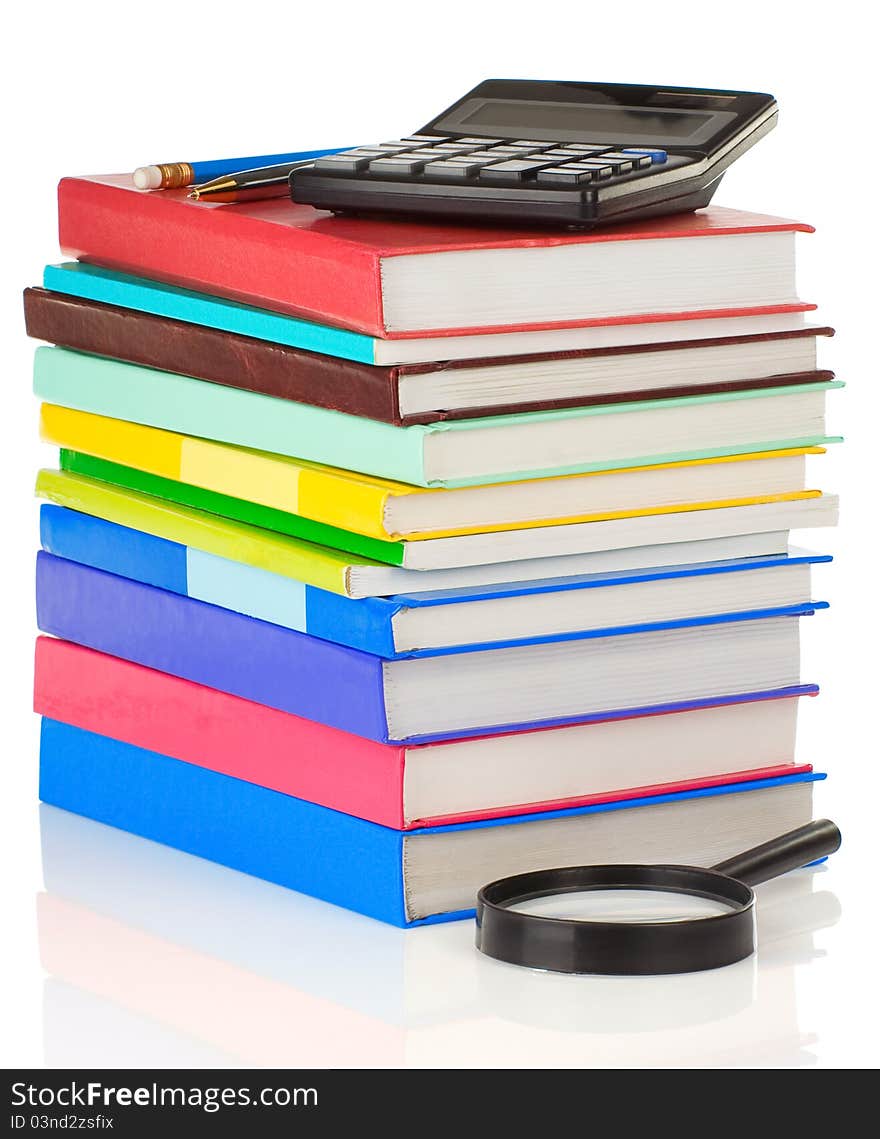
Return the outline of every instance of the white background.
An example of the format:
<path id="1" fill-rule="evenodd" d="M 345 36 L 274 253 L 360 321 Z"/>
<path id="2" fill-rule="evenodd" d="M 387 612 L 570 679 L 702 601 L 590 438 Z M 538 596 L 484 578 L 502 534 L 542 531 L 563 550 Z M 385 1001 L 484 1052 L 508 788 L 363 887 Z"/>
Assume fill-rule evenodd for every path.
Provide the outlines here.
<path id="1" fill-rule="evenodd" d="M 0 839 L 3 847 L 3 1062 L 10 1066 L 162 1065 L 617 1066 L 875 1067 L 877 1062 L 877 602 L 877 223 L 878 142 L 875 37 L 861 22 L 866 4 L 528 3 L 261 3 L 80 2 L 14 5 L 5 20 L 2 296 L 3 344 L 3 741 Z M 824 690 L 803 709 L 798 756 L 831 774 L 817 792 L 817 812 L 838 820 L 845 845 L 825 871 L 765 887 L 764 947 L 757 962 L 694 978 L 606 981 L 532 975 L 476 958 L 469 923 L 402 933 L 44 808 L 44 840 L 75 882 L 92 882 L 95 908 L 117 916 L 100 930 L 56 894 L 43 897 L 42 964 L 35 911 L 43 888 L 37 791 L 36 722 L 29 710 L 33 635 L 32 562 L 37 536 L 33 473 L 53 455 L 38 446 L 19 296 L 56 251 L 54 187 L 61 175 L 130 170 L 142 163 L 353 144 L 410 132 L 487 76 L 627 81 L 772 91 L 781 105 L 780 126 L 726 174 L 716 202 L 808 220 L 818 233 L 799 239 L 799 290 L 839 332 L 822 357 L 850 387 L 831 397 L 830 427 L 848 440 L 829 457 L 812 460 L 813 483 L 844 496 L 841 528 L 806 537 L 837 559 L 815 573 L 815 594 L 833 607 L 804 623 L 804 677 Z"/>

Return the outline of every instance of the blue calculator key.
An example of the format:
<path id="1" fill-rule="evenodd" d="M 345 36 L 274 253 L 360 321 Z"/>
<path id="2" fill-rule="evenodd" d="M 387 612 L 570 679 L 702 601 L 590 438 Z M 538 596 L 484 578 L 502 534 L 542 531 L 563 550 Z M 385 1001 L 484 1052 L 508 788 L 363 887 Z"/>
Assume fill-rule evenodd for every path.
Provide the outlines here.
<path id="1" fill-rule="evenodd" d="M 650 157 L 652 164 L 661 164 L 666 162 L 668 156 L 666 150 L 651 148 L 621 148 L 621 153 L 629 155 L 645 155 Z"/>

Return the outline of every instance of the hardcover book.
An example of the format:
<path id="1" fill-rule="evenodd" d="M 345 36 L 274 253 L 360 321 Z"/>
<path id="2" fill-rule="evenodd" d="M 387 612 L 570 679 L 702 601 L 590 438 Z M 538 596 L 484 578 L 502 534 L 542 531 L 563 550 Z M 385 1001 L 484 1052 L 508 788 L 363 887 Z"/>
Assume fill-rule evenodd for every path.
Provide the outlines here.
<path id="1" fill-rule="evenodd" d="M 238 203 L 234 210 L 187 198 L 186 191 L 138 192 L 128 175 L 62 179 L 58 193 L 60 247 L 67 255 L 97 264 L 379 336 L 573 325 L 594 321 L 631 320 L 641 314 L 715 314 L 740 307 L 754 312 L 803 310 L 794 288 L 794 233 L 811 229 L 797 222 L 717 207 L 624 225 L 595 233 L 523 231 L 335 217 L 283 198 Z M 606 285 L 612 277 L 620 283 L 613 293 Z"/>
<path id="2" fill-rule="evenodd" d="M 546 866 L 615 862 L 661 862 L 709 865 L 808 822 L 812 816 L 812 783 L 823 776 L 811 773 L 576 808 L 403 831 L 392 829 L 50 719 L 43 719 L 40 764 L 40 795 L 44 802 L 403 927 L 472 916 L 476 891 L 489 880 Z"/>
<path id="3" fill-rule="evenodd" d="M 525 411 L 538 411 L 648 398 L 669 398 L 831 380 L 833 373 L 816 371 L 816 337 L 832 335 L 831 328 L 812 328 L 671 344 L 560 352 L 550 355 L 438 363 L 427 365 L 373 365 L 290 347 L 207 327 L 32 287 L 23 294 L 28 335 L 64 347 L 402 426 Z"/>
<path id="4" fill-rule="evenodd" d="M 40 636 L 36 648 L 34 710 L 41 715 L 396 829 L 402 829 L 614 801 L 811 771 L 811 766 L 794 764 L 798 695 L 745 694 L 737 703 L 706 703 L 691 709 L 420 745 L 381 744 L 65 641 Z"/>

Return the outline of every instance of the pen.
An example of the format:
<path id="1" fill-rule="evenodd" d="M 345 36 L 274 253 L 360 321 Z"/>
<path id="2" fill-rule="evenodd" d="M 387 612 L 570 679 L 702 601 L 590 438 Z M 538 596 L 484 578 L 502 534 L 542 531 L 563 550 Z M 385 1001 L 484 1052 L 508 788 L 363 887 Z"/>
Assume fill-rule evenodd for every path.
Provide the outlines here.
<path id="1" fill-rule="evenodd" d="M 293 163 L 304 159 L 337 153 L 346 148 L 336 148 L 311 151 L 195 162 L 177 162 L 138 167 L 132 175 L 135 186 L 143 190 L 178 188 L 204 182 L 251 169 L 284 163 Z"/>
<path id="2" fill-rule="evenodd" d="M 221 203 L 270 198 L 284 196 L 288 194 L 288 175 L 295 169 L 311 165 L 314 159 L 310 158 L 297 161 L 240 171 L 234 174 L 217 178 L 209 182 L 194 186 L 187 196 L 193 199 Z"/>

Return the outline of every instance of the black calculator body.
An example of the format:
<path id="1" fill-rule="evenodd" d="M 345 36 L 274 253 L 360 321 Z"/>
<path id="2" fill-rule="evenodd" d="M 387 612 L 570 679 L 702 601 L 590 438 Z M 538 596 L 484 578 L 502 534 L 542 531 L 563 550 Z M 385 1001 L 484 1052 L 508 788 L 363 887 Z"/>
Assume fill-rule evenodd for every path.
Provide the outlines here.
<path id="1" fill-rule="evenodd" d="M 620 221 L 697 209 L 709 202 L 725 169 L 777 122 L 777 104 L 771 94 L 642 85 L 492 79 L 486 80 L 414 134 L 320 158 L 290 175 L 291 195 L 295 201 L 338 212 L 395 214 L 439 220 L 591 228 Z"/>

